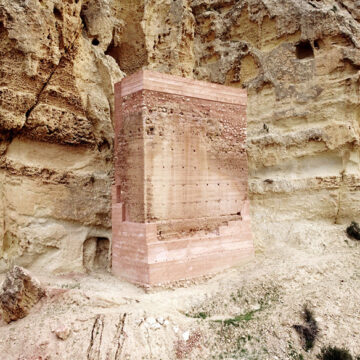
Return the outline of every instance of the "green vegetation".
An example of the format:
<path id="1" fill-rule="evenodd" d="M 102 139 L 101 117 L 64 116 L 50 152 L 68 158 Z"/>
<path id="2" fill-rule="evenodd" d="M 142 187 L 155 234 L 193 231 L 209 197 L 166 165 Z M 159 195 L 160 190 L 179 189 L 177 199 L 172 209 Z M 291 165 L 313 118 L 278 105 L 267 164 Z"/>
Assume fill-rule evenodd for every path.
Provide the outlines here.
<path id="1" fill-rule="evenodd" d="M 234 340 L 233 343 L 233 347 L 231 350 L 222 352 L 218 354 L 213 356 L 214 359 L 238 359 L 257 360 L 259 359 L 258 354 L 252 354 L 245 348 L 247 343 L 251 341 L 252 339 L 251 335 L 245 335 L 241 336 L 237 336 Z M 265 352 L 267 351 L 265 348 Z"/>
<path id="2" fill-rule="evenodd" d="M 77 283 L 67 284 L 63 284 L 62 283 L 61 288 L 66 289 L 80 289 L 80 283 L 76 282 Z"/>
<path id="3" fill-rule="evenodd" d="M 304 360 L 304 358 L 302 354 L 297 351 L 291 343 L 292 342 L 288 342 L 288 358 L 294 360 Z"/>
<path id="4" fill-rule="evenodd" d="M 210 316 L 209 315 L 209 314 L 205 312 L 200 312 L 195 314 L 191 317 L 196 318 L 205 319 Z"/>
<path id="5" fill-rule="evenodd" d="M 205 321 L 214 334 L 208 345 L 211 351 L 211 359 L 230 359 L 257 360 L 269 358 L 269 351 L 264 343 L 262 331 L 254 333 L 250 332 L 253 327 L 248 323 L 251 321 L 256 322 L 262 313 L 265 318 L 265 310 L 275 304 L 279 299 L 280 295 L 279 288 L 268 283 L 264 283 L 254 289 L 250 289 L 245 286 L 235 289 L 224 297 L 224 294 L 218 293 L 210 299 L 208 299 L 201 304 L 191 309 L 186 315 L 187 316 Z M 300 357 L 292 357 L 293 360 L 304 360 Z"/>
<path id="6" fill-rule="evenodd" d="M 253 319 L 254 314 L 262 309 L 261 307 L 260 309 L 256 310 L 250 311 L 244 314 L 238 315 L 232 318 L 230 318 L 223 320 L 214 320 L 215 322 L 222 323 L 227 326 L 230 325 L 238 327 L 240 322 L 247 322 Z"/>

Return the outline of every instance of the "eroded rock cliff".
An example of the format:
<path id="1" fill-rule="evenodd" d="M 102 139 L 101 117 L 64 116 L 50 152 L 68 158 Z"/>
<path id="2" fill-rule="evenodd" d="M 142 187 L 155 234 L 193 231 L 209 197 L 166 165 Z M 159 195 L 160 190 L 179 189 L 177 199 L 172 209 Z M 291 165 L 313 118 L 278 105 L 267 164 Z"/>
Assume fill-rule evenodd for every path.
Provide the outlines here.
<path id="1" fill-rule="evenodd" d="M 0 0 L 0 96 L 1 100 L 0 119 L 1 136 L 0 233 L 2 257 L 7 261 L 16 257 L 22 264 L 43 267 L 59 271 L 78 270 L 82 268 L 82 244 L 88 238 L 110 236 L 110 185 L 112 181 L 112 138 L 113 83 L 142 67 L 248 89 L 248 150 L 253 221 L 257 244 L 286 235 L 294 221 L 344 222 L 359 216 L 357 189 L 359 185 L 359 83 L 360 5 L 358 1 L 338 0 L 311 1 L 303 0 L 206 0 L 114 1 Z"/>
<path id="2" fill-rule="evenodd" d="M 259 240 L 266 234 L 267 242 L 280 229 L 288 231 L 288 227 L 276 226 L 276 222 L 291 222 L 303 220 L 340 222 L 359 215 L 358 211 L 354 205 L 359 199 L 357 192 L 359 181 L 359 121 L 358 117 L 359 43 L 359 25 L 354 18 L 357 5 L 352 2 L 351 9 L 341 2 L 327 1 L 249 1 L 244 2 L 224 1 L 193 1 L 193 10 L 197 23 L 195 41 L 196 67 L 194 73 L 197 77 L 234 86 L 247 86 L 249 95 L 248 112 L 248 150 L 253 221 Z"/>
<path id="3" fill-rule="evenodd" d="M 103 53 L 112 40 L 113 29 L 121 22 L 107 21 L 110 11 L 105 2 L 99 10 L 96 6 L 77 1 L 0 1 L 0 69 L 1 73 L 0 86 L 1 107 L 0 111 L 1 145 L 1 236 L 2 258 L 6 260 L 21 257 L 22 264 L 45 266 L 52 270 L 82 269 L 82 243 L 90 236 L 109 236 L 110 220 L 110 198 L 109 191 L 112 180 L 112 144 L 113 132 L 111 120 L 113 105 L 113 83 L 121 79 L 123 74 L 113 58 Z M 97 34 L 99 18 L 101 18 L 101 37 Z"/>

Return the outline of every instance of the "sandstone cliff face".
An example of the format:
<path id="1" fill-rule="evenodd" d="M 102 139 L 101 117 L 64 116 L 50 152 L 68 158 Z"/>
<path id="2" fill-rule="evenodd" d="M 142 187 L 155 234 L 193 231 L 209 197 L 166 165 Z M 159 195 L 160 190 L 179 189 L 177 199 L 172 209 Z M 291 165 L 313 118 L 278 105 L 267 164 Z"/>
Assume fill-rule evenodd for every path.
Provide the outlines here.
<path id="1" fill-rule="evenodd" d="M 234 86 L 247 87 L 249 92 L 248 115 L 248 150 L 253 223 L 258 242 L 275 239 L 279 230 L 286 232 L 292 227 L 274 225 L 302 220 L 342 222 L 359 217 L 357 189 L 359 185 L 359 85 L 360 5 L 358 1 L 238 0 L 146 0 L 97 1 L 67 0 L 0 0 L 0 135 L 0 245 L 2 257 L 7 261 L 14 258 L 21 263 L 60 271 L 81 270 L 82 244 L 89 237 L 110 237 L 110 185 L 112 181 L 112 156 L 113 130 L 112 126 L 113 96 L 112 83 L 142 67 Z"/>
<path id="2" fill-rule="evenodd" d="M 274 223 L 290 222 L 302 220 L 339 222 L 360 215 L 354 204 L 358 201 L 357 188 L 359 184 L 359 115 L 358 106 L 359 72 L 359 25 L 354 18 L 358 7 L 352 2 L 351 9 L 341 2 L 325 1 L 249 1 L 244 2 L 222 1 L 194 1 L 193 6 L 196 22 L 195 50 L 197 65 L 194 72 L 197 77 L 234 86 L 247 86 L 249 95 L 248 112 L 248 150 L 253 221 L 259 240 L 267 234 L 266 242 L 271 239 L 272 228 L 279 229 Z"/>
<path id="3" fill-rule="evenodd" d="M 97 236 L 108 237 L 110 225 L 110 198 L 109 191 L 112 180 L 112 143 L 113 133 L 111 119 L 113 104 L 112 84 L 122 78 L 123 74 L 113 58 L 103 53 L 112 40 L 113 29 L 118 23 L 107 20 L 111 13 L 105 3 L 98 12 L 97 6 L 77 1 L 0 1 L 0 62 L 1 80 L 0 89 L 1 107 L 0 111 L 1 145 L 1 219 L 0 232 L 2 259 L 8 260 L 20 257 L 20 263 L 44 266 L 52 270 L 82 269 L 82 244 L 88 237 Z M 97 28 L 101 16 L 101 30 Z"/>

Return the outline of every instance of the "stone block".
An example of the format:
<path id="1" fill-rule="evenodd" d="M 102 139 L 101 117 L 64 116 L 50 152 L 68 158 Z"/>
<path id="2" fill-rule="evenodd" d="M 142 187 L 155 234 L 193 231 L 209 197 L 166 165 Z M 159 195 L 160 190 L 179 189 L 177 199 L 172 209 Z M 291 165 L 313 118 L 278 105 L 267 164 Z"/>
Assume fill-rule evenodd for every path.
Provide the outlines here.
<path id="1" fill-rule="evenodd" d="M 253 255 L 247 190 L 246 121 L 246 108 L 247 96 L 244 90 L 143 70 L 115 85 L 115 187 L 113 191 L 113 273 L 134 282 L 149 284 L 156 284 L 205 275 L 233 265 Z"/>
<path id="2" fill-rule="evenodd" d="M 6 275 L 6 278 L 2 285 L 2 290 L 0 294 L 0 307 L 3 318 L 7 323 L 23 318 L 28 314 L 33 306 L 45 295 L 45 291 L 38 280 L 31 276 L 31 274 L 26 270 L 15 265 Z"/>

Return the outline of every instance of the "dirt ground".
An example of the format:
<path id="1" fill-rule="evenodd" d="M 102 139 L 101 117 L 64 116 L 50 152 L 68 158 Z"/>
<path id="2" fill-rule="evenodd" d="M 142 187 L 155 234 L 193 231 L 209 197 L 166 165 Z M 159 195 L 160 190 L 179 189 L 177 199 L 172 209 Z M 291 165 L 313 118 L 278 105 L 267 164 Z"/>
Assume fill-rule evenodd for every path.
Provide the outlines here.
<path id="1" fill-rule="evenodd" d="M 155 289 L 148 291 L 117 279 L 108 274 L 98 273 L 89 275 L 51 276 L 35 274 L 47 288 L 48 295 L 36 305 L 27 317 L 9 324 L 0 323 L 0 360 L 31 360 L 58 359 L 67 360 L 178 359 L 315 359 L 321 348 L 328 345 L 348 348 L 354 357 L 360 354 L 360 243 L 348 238 L 344 231 L 345 226 L 305 222 L 303 223 L 277 225 L 268 239 L 264 238 L 258 245 L 255 260 L 207 279 L 185 282 L 179 286 Z M 305 304 L 313 313 L 320 331 L 313 347 L 310 351 L 303 350 L 301 339 L 292 325 L 306 325 L 301 315 Z"/>

